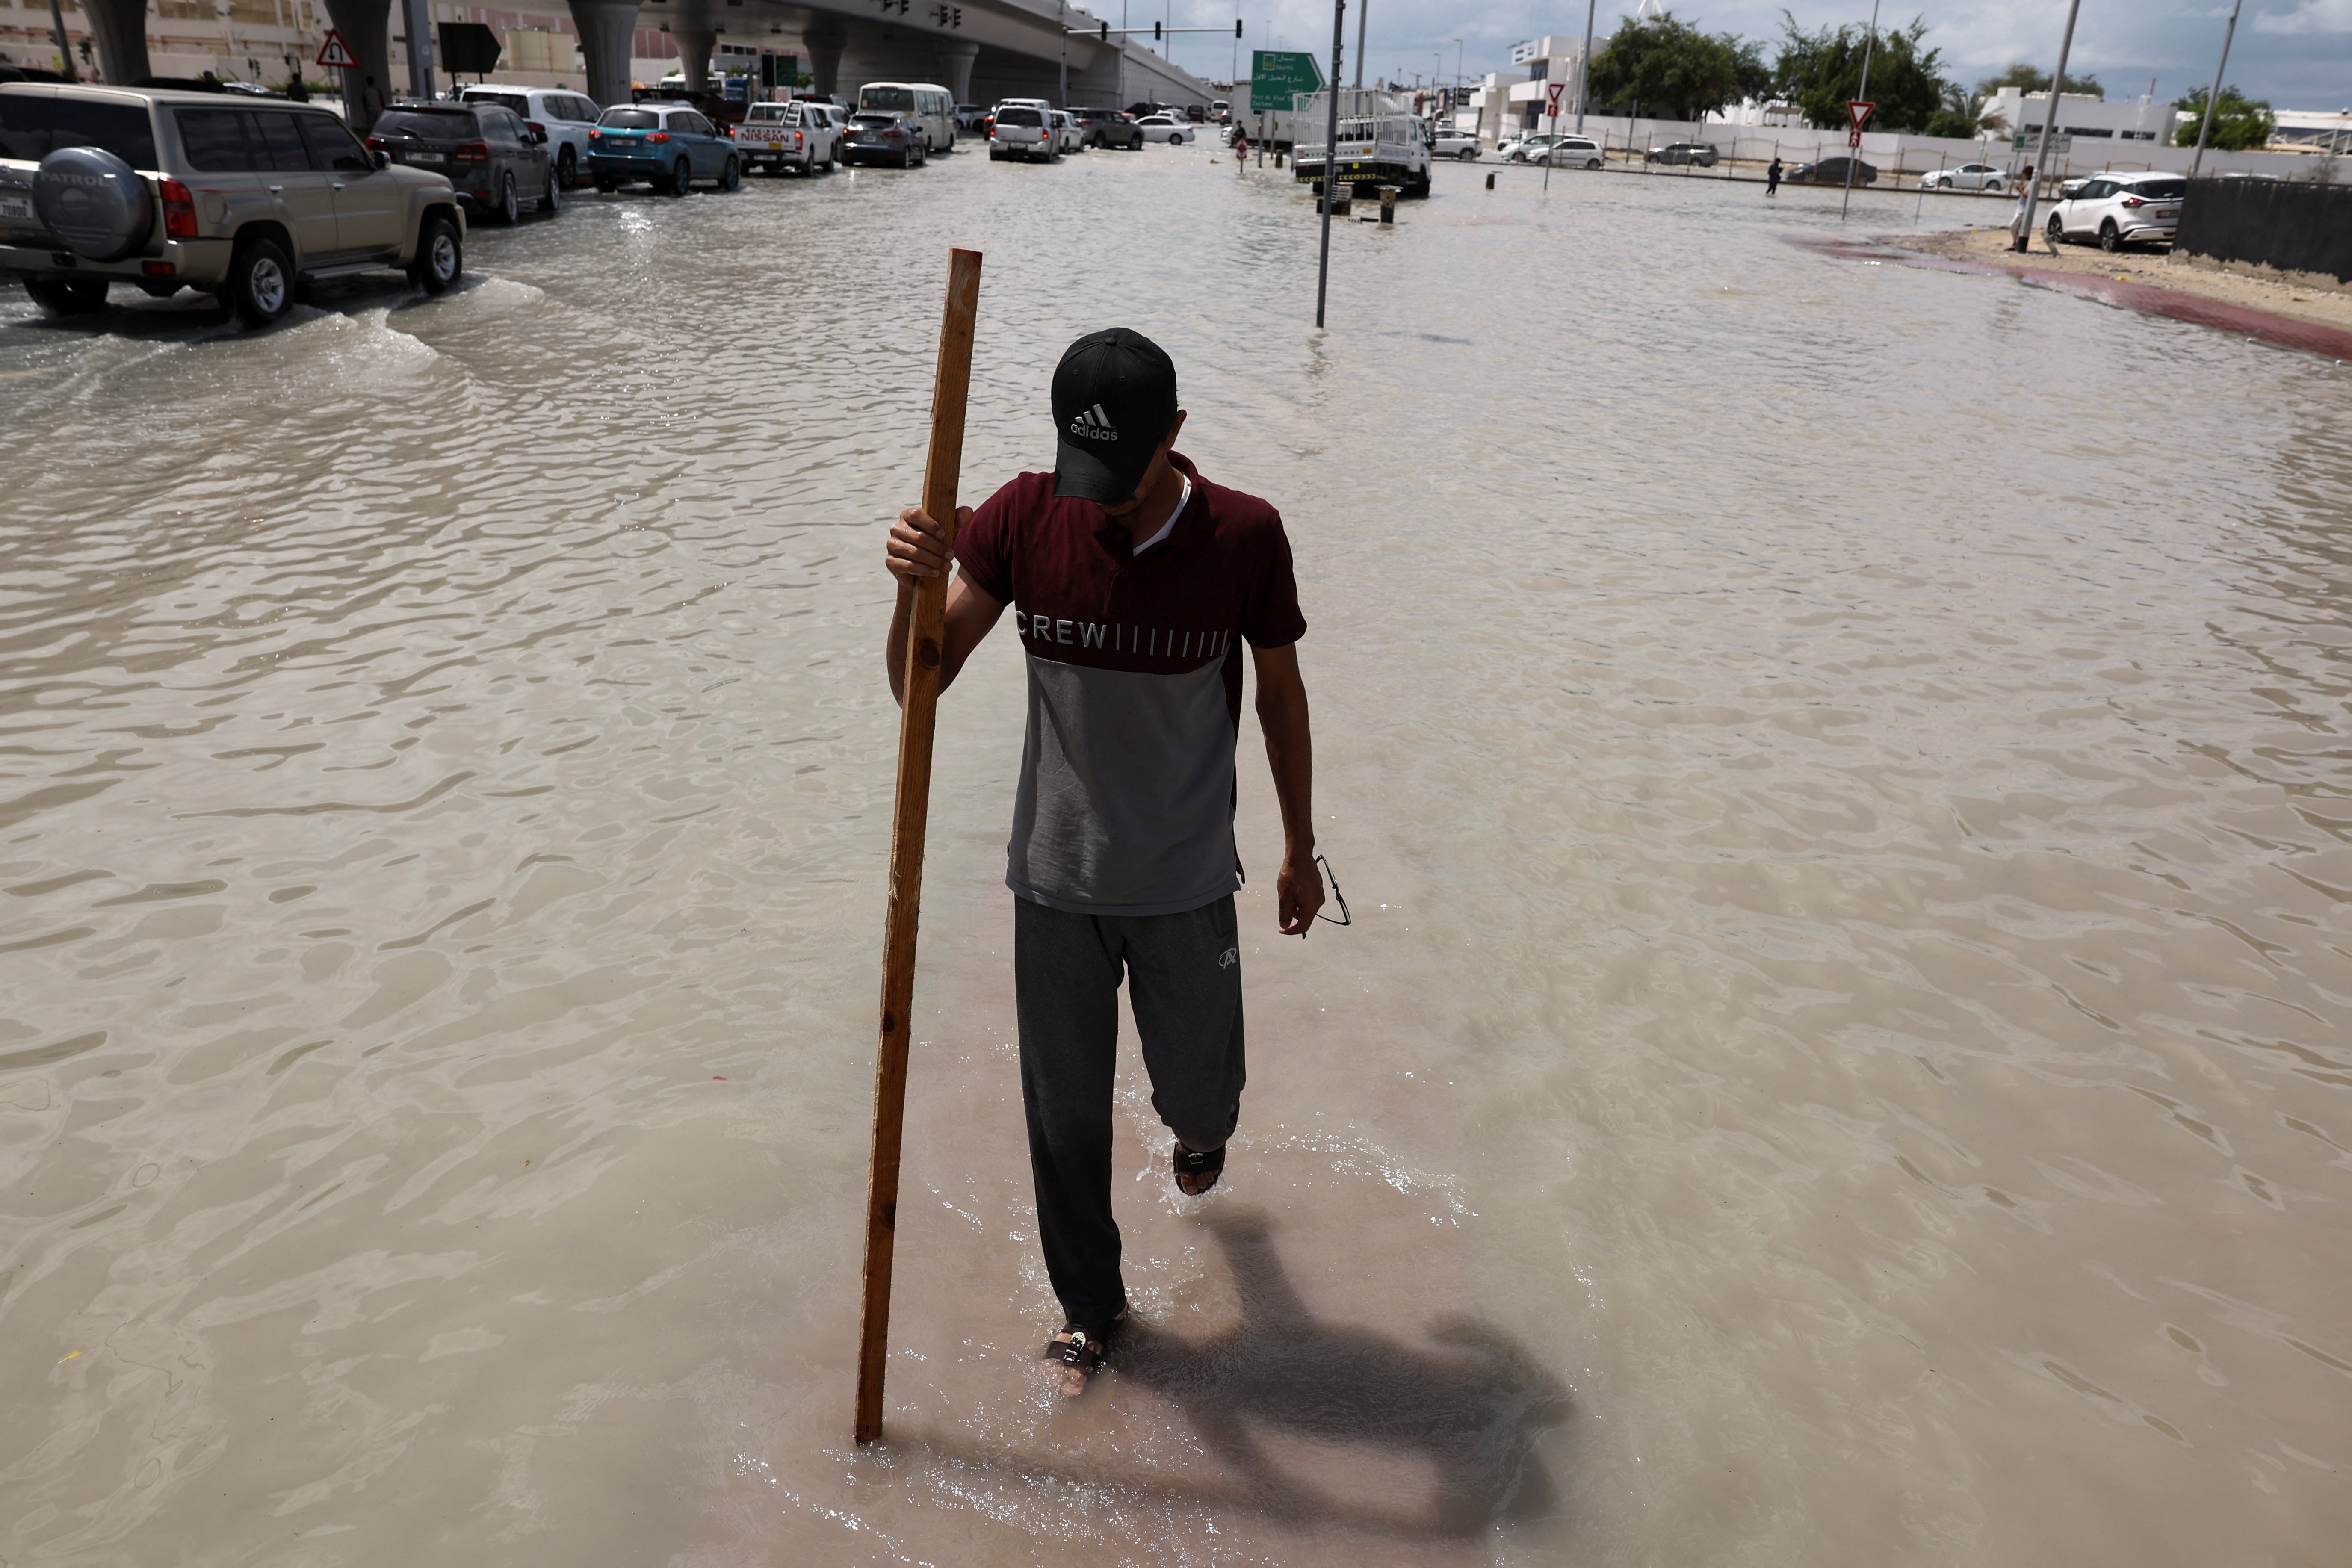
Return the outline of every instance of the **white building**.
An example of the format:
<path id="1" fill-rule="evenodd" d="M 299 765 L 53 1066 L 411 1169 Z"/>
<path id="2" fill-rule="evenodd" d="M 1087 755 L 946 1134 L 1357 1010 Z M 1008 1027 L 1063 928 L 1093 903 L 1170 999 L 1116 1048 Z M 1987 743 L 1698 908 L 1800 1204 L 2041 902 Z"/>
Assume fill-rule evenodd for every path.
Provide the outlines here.
<path id="1" fill-rule="evenodd" d="M 1583 41 L 1580 36 L 1570 37 L 1547 37 L 1513 46 L 1510 70 L 1488 74 L 1470 97 L 1468 108 L 1457 114 L 1457 121 L 1466 129 L 1473 125 L 1489 143 L 1517 132 L 1542 128 L 1552 83 L 1563 84 L 1560 114 L 1565 124 L 1575 112 Z"/>
<path id="2" fill-rule="evenodd" d="M 2352 153 L 2352 110 L 2333 112 L 2326 111 L 2283 110 L 2276 111 L 2276 125 L 2268 145 L 2269 150 L 2302 153 L 2336 151 Z"/>
<path id="3" fill-rule="evenodd" d="M 2056 132 L 2075 139 L 2074 154 L 2078 161 L 2104 143 L 2160 142 L 2169 140 L 2177 112 L 2168 102 L 2158 102 L 2149 96 L 2115 102 L 2079 94 L 2065 94 L 2059 100 Z M 2006 128 L 2003 134 L 2038 136 L 2049 116 L 2050 96 L 2047 91 L 2026 93 L 2010 86 L 1980 101 L 1979 113 L 1998 115 Z"/>

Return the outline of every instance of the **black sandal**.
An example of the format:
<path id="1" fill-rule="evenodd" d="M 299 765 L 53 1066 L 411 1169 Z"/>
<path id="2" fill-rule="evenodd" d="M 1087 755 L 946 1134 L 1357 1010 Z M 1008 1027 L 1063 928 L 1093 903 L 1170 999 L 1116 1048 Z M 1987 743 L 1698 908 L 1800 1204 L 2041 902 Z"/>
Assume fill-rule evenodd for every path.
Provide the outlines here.
<path id="1" fill-rule="evenodd" d="M 1226 1152 L 1223 1146 L 1212 1151 L 1199 1152 L 1189 1149 L 1179 1140 L 1175 1144 L 1172 1158 L 1173 1171 L 1178 1179 L 1178 1191 L 1184 1196 L 1201 1196 L 1214 1189 L 1224 1164 Z M 1187 1191 L 1182 1184 L 1182 1177 L 1207 1175 L 1208 1184 L 1195 1192 Z"/>
<path id="2" fill-rule="evenodd" d="M 1075 1397 L 1103 1366 L 1112 1339 L 1129 1316 L 1124 1310 L 1109 1325 L 1092 1331 L 1075 1323 L 1067 1323 L 1045 1345 L 1037 1361 L 1057 1374 L 1075 1371 L 1079 1380 L 1075 1389 L 1065 1384 L 1063 1391 L 1066 1397 Z"/>

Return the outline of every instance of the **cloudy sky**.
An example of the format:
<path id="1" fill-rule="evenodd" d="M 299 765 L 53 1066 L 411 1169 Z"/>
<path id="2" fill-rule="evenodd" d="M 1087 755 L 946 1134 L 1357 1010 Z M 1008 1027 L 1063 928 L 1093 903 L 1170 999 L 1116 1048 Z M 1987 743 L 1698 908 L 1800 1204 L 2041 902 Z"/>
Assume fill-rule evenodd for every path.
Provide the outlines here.
<path id="1" fill-rule="evenodd" d="M 2152 76 L 2160 100 L 2169 100 L 2210 82 L 2229 12 L 2228 0 L 2083 0 L 2069 71 L 2096 74 L 2111 99 L 2143 95 Z M 1503 0 L 1480 7 L 1449 0 L 1370 0 L 1368 60 L 1372 70 L 1409 81 L 1413 74 L 1453 73 L 1457 37 L 1466 74 L 1507 68 L 1509 45 L 1539 35 L 1580 36 L 1586 12 L 1571 0 Z M 2330 110 L 2352 107 L 2352 0 L 2244 0 L 2228 72 L 2230 81 L 2281 108 Z M 2053 66 L 2065 16 L 2059 0 L 1886 0 L 1881 21 L 1903 24 L 1924 15 L 1952 74 L 1970 83 L 2018 58 Z M 1242 49 L 1265 46 L 1270 31 L 1277 47 L 1309 49 L 1328 58 L 1331 29 L 1330 0 L 1237 0 L 1247 32 Z M 1769 41 L 1780 35 L 1780 0 L 1682 0 L 1674 14 L 1711 32 L 1728 31 Z M 1135 19 L 1147 23 L 1167 9 L 1179 24 L 1208 25 L 1235 15 L 1233 0 L 1129 0 Z M 1868 20 L 1869 0 L 1788 0 L 1787 7 L 1803 26 Z M 1176 63 L 1221 79 L 1227 73 L 1232 41 L 1198 37 L 1175 44 Z M 1593 26 L 1604 37 L 1633 7 L 1628 0 L 1601 0 Z M 1353 50 L 1356 17 L 1351 5 L 1347 23 L 1349 49 Z"/>

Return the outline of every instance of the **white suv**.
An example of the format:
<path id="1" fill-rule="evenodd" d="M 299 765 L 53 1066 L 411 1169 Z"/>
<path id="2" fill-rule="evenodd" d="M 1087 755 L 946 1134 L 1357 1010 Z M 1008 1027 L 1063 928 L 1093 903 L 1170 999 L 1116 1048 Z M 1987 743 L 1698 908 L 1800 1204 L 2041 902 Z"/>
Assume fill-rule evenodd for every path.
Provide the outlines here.
<path id="1" fill-rule="evenodd" d="M 590 131 L 601 118 L 601 110 L 584 95 L 562 90 L 498 84 L 476 84 L 462 89 L 461 102 L 496 102 L 512 110 L 532 129 L 544 133 L 551 166 L 563 188 L 571 188 L 587 178 Z"/>
<path id="2" fill-rule="evenodd" d="M 1050 121 L 1053 111 L 1037 104 L 1036 100 L 1018 100 L 999 105 L 994 111 L 988 154 L 992 162 L 1013 157 L 1050 161 L 1060 156 L 1057 135 Z"/>
<path id="3" fill-rule="evenodd" d="M 1440 126 L 1433 129 L 1431 137 L 1432 157 L 1454 158 L 1465 162 L 1477 161 L 1485 149 L 1476 132 Z"/>
<path id="4" fill-rule="evenodd" d="M 1604 151 L 1601 143 L 1589 138 L 1573 135 L 1559 135 L 1549 145 L 1522 148 L 1518 162 L 1538 163 L 1548 161 L 1555 167 L 1579 167 L 1596 171 L 1603 166 Z"/>
<path id="5" fill-rule="evenodd" d="M 2180 174 L 2153 173 L 2095 175 L 2086 180 L 2074 195 L 2058 202 L 2051 210 L 2046 230 L 2053 241 L 2095 239 L 2102 248 L 2114 253 L 2136 243 L 2159 241 L 2169 244 L 2175 236 L 2188 181 Z"/>

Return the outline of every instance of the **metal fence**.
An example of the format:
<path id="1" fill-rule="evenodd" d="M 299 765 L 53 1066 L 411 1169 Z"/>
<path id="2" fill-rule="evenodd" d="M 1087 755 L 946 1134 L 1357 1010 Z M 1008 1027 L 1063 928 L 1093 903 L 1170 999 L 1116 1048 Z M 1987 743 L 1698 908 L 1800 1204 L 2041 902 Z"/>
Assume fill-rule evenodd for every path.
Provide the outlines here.
<path id="1" fill-rule="evenodd" d="M 1611 164 L 1643 164 L 1648 151 L 1678 142 L 1704 142 L 1715 147 L 1723 162 L 1714 167 L 1667 165 L 1661 172 L 1703 177 L 1755 178 L 1776 156 L 1790 166 L 1850 153 L 1845 132 L 1805 127 L 1748 127 L 1594 116 L 1587 119 L 1585 134 L 1603 143 Z M 1972 162 L 1990 163 L 2007 173 L 2021 171 L 2034 161 L 2037 138 L 2029 133 L 2026 151 L 2016 150 L 2008 137 L 1969 141 L 1867 132 L 1858 155 L 1881 174 L 1876 189 L 1916 188 L 1918 177 Z M 2068 138 L 2038 173 L 2045 191 L 2070 177 L 2101 172 L 2186 172 L 2194 150 L 2135 140 Z M 2305 181 L 2352 180 L 2352 159 L 2256 152 L 2228 153 L 2209 150 L 2204 160 L 2207 173 L 2232 173 Z M 1558 129 L 1571 132 L 1573 122 L 1563 116 Z"/>

